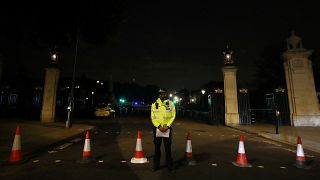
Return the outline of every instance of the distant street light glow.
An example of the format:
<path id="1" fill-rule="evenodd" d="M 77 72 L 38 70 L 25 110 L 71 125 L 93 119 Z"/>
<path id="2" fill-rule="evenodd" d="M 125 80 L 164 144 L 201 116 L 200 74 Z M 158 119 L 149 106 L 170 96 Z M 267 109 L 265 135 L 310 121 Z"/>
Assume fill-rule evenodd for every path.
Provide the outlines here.
<path id="1" fill-rule="evenodd" d="M 201 90 L 201 93 L 204 94 L 205 94 L 206 91 L 205 90 Z"/>

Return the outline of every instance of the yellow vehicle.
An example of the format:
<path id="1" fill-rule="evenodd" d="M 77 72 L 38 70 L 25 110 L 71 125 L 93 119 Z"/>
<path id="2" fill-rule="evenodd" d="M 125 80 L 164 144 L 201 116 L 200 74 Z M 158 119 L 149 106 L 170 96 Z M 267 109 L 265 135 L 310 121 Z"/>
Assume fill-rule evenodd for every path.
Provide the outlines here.
<path id="1" fill-rule="evenodd" d="M 113 117 L 114 119 L 115 115 L 115 111 L 113 107 L 112 108 L 111 104 L 110 104 L 100 103 L 102 104 L 97 104 L 99 105 L 95 108 L 94 115 L 97 117 Z"/>

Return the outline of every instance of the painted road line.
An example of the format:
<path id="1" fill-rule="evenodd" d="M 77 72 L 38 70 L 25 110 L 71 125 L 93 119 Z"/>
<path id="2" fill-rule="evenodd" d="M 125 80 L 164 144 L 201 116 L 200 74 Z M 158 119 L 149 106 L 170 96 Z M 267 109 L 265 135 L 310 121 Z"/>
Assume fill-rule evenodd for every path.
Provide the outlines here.
<path id="1" fill-rule="evenodd" d="M 120 161 L 123 163 L 124 163 L 128 162 L 125 160 Z"/>
<path id="2" fill-rule="evenodd" d="M 34 160 L 33 163 L 38 163 L 40 161 L 38 160 Z"/>
<path id="3" fill-rule="evenodd" d="M 260 166 L 262 165 L 256 167 L 260 168 L 264 168 L 264 166 Z"/>
<path id="4" fill-rule="evenodd" d="M 49 149 L 48 153 L 50 154 L 57 153 L 59 151 L 52 150 L 50 151 Z"/>
<path id="5" fill-rule="evenodd" d="M 62 161 L 60 160 L 55 160 L 55 163 L 60 163 Z"/>
<path id="6" fill-rule="evenodd" d="M 97 161 L 100 163 L 101 163 L 105 162 L 102 160 Z"/>
<path id="7" fill-rule="evenodd" d="M 61 145 L 54 149 L 58 149 L 61 150 L 66 148 L 72 145 L 74 143 L 66 143 L 62 145 Z"/>
<path id="8" fill-rule="evenodd" d="M 213 163 L 212 162 L 211 166 L 219 166 L 217 164 Z"/>
<path id="9" fill-rule="evenodd" d="M 286 169 L 286 167 L 282 166 L 281 165 L 280 169 Z"/>

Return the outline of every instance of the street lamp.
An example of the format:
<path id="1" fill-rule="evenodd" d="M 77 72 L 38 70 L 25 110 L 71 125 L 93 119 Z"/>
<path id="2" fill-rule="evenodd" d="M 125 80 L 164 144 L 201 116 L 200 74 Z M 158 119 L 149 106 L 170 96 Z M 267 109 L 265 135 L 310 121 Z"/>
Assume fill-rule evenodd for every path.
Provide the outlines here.
<path id="1" fill-rule="evenodd" d="M 275 122 L 276 128 L 276 134 L 279 134 L 279 121 L 280 111 L 278 110 L 276 110 L 276 124 Z"/>
<path id="2" fill-rule="evenodd" d="M 205 90 L 201 90 L 201 93 L 204 95 L 206 91 Z"/>
<path id="3" fill-rule="evenodd" d="M 66 128 L 70 128 L 72 127 L 71 116 L 74 110 L 74 96 L 75 80 L 76 66 L 78 54 L 79 35 L 79 25 L 78 23 L 77 30 L 77 35 L 75 49 L 75 53 L 73 65 L 72 79 L 71 92 L 70 98 L 69 100 L 69 104 L 67 109 L 68 111 L 68 115 L 66 123 Z"/>

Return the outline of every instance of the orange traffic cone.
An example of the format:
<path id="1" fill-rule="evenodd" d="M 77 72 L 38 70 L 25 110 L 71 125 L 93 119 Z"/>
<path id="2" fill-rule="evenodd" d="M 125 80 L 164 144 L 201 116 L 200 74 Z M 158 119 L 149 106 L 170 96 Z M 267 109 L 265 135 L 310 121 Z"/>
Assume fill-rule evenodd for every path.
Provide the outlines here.
<path id="1" fill-rule="evenodd" d="M 136 143 L 136 148 L 134 157 L 132 157 L 131 162 L 132 163 L 145 163 L 147 162 L 147 158 L 144 157 L 143 152 L 142 146 L 141 135 L 140 131 L 138 131 L 138 135 Z"/>
<path id="2" fill-rule="evenodd" d="M 16 127 L 16 129 L 15 136 L 11 152 L 10 157 L 8 161 L 10 163 L 18 163 L 22 160 L 21 145 L 21 137 L 20 128 L 18 124 Z"/>
<path id="3" fill-rule="evenodd" d="M 190 132 L 188 132 L 187 136 L 186 140 L 187 139 L 186 151 L 185 156 L 186 164 L 189 165 L 195 165 L 196 163 L 192 158 L 192 147 L 191 140 L 191 136 Z"/>
<path id="4" fill-rule="evenodd" d="M 252 167 L 252 165 L 247 162 L 245 151 L 244 144 L 244 139 L 243 135 L 240 135 L 239 145 L 238 149 L 238 153 L 236 162 L 232 162 L 232 164 L 238 167 Z"/>
<path id="5" fill-rule="evenodd" d="M 86 137 L 83 150 L 83 159 L 77 162 L 82 163 L 88 163 L 94 160 L 92 159 L 91 155 L 91 151 L 90 138 L 89 131 L 86 132 Z"/>
<path id="6" fill-rule="evenodd" d="M 302 145 L 302 142 L 300 136 L 298 136 L 297 139 L 297 145 L 296 160 L 295 166 L 298 168 L 305 168 L 306 166 L 306 162 L 304 153 Z"/>

